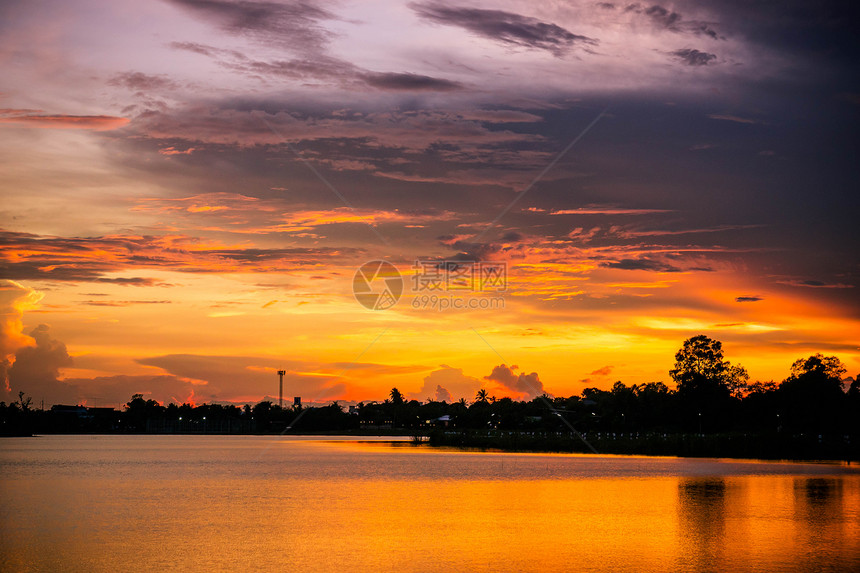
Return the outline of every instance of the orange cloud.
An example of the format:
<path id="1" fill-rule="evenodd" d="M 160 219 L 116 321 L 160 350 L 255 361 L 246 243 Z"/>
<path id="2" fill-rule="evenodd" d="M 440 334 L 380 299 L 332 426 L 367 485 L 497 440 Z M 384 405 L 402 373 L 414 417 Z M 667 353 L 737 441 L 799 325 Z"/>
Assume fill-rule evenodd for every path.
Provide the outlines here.
<path id="1" fill-rule="evenodd" d="M 42 293 L 10 280 L 0 280 L 0 375 L 3 385 L 0 391 L 10 392 L 8 377 L 8 370 L 15 363 L 15 354 L 21 347 L 32 346 L 36 343 L 33 338 L 23 333 L 23 312 L 36 306 L 43 297 Z"/>
<path id="2" fill-rule="evenodd" d="M 46 115 L 24 114 L 22 115 L 7 115 L 0 118 L 0 123 L 13 123 L 35 128 L 62 129 L 83 129 L 101 131 L 117 129 L 128 124 L 130 120 L 122 117 L 102 115 L 74 115 L 60 114 Z"/>

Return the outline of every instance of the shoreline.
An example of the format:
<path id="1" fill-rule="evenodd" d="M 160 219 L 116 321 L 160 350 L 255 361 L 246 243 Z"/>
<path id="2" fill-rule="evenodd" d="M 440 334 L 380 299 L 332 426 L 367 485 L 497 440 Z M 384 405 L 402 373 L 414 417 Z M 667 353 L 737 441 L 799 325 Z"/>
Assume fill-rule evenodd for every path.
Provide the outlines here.
<path id="1" fill-rule="evenodd" d="M 405 438 L 396 441 L 431 448 L 448 448 L 466 451 L 525 453 L 547 453 L 692 458 L 714 458 L 718 459 L 855 464 L 860 463 L 860 444 L 853 443 L 844 437 L 799 435 L 749 434 L 736 433 L 728 434 L 630 434 L 612 433 L 583 436 L 595 451 L 590 448 L 576 435 L 563 433 L 497 431 L 441 430 L 417 433 L 413 430 L 349 430 L 270 432 L 258 433 L 194 432 L 72 432 L 68 433 L 38 432 L 32 434 L 4 435 L 0 438 L 59 436 L 251 436 L 267 437 L 291 436 L 360 438 L 364 437 Z"/>

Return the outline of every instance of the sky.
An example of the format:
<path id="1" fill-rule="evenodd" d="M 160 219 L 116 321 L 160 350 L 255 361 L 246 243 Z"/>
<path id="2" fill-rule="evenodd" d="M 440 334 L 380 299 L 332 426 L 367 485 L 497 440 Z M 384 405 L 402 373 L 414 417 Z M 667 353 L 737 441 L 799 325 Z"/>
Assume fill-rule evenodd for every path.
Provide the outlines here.
<path id="1" fill-rule="evenodd" d="M 481 387 L 493 396 L 578 395 L 585 388 L 664 381 L 684 340 L 700 333 L 722 341 L 727 359 L 748 369 L 751 380 L 783 380 L 794 360 L 819 352 L 840 357 L 852 376 L 860 371 L 860 253 L 857 142 L 860 96 L 856 7 L 850 2 L 712 0 L 699 2 L 457 1 L 11 0 L 0 4 L 0 373 L 6 402 L 23 391 L 37 403 L 119 406 L 137 392 L 163 403 L 248 402 L 278 398 L 277 370 L 285 370 L 285 395 L 309 402 L 382 400 L 395 385 L 410 399 L 471 400 Z M 387 286 L 397 303 L 372 307 Z"/>

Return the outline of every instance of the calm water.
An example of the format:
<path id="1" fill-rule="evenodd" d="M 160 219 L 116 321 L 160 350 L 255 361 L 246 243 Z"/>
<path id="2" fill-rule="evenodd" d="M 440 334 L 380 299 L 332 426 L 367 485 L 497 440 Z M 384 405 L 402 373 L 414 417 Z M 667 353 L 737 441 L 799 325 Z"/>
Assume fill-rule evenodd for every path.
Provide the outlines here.
<path id="1" fill-rule="evenodd" d="M 703 571 L 752 570 L 757 571 L 860 570 L 860 471 L 854 466 L 547 454 L 520 454 L 441 451 L 371 440 L 290 437 L 152 436 L 50 436 L 0 440 L 0 571 L 290 570 L 411 571 L 474 570 L 511 571 Z"/>

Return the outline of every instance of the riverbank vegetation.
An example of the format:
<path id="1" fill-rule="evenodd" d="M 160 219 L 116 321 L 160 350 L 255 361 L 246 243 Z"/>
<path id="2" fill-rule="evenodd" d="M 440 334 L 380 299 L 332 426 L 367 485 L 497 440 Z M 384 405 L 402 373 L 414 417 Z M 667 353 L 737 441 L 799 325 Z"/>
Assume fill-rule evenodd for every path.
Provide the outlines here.
<path id="1" fill-rule="evenodd" d="M 860 378 L 842 380 L 846 370 L 837 357 L 817 354 L 793 362 L 788 378 L 780 382 L 751 382 L 744 368 L 725 360 L 720 342 L 701 335 L 688 339 L 676 354 L 674 367 L 669 373 L 674 389 L 659 381 L 629 386 L 619 381 L 609 389 L 587 388 L 578 396 L 556 397 L 543 394 L 530 400 L 497 399 L 481 389 L 472 401 L 445 402 L 409 400 L 395 387 L 383 402 L 365 402 L 346 408 L 335 402 L 323 407 L 281 408 L 268 401 L 245 406 L 214 404 L 160 404 L 137 393 L 122 409 L 63 406 L 44 411 L 34 409 L 23 393 L 13 404 L 0 403 L 0 423 L 4 435 L 27 435 L 37 433 L 321 433 L 389 434 L 414 435 L 417 441 L 428 441 L 431 445 L 533 451 L 597 451 L 602 453 L 810 459 L 858 459 L 860 440 Z"/>

